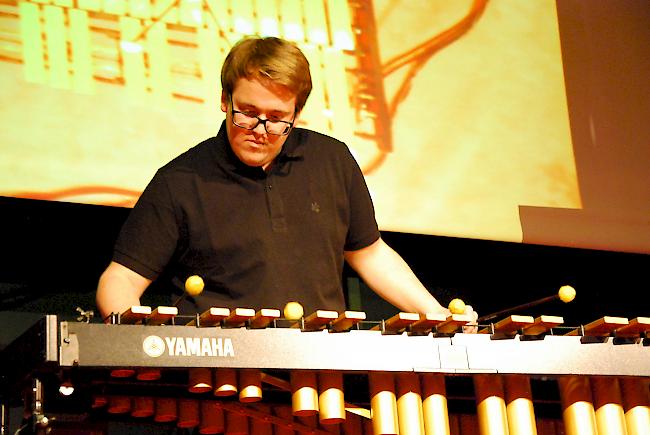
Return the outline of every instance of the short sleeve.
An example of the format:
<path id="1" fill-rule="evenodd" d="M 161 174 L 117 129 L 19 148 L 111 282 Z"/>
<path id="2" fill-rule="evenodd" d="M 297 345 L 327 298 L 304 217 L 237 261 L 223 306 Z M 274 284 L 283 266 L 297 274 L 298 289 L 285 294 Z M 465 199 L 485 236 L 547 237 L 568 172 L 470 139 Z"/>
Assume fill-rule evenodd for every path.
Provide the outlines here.
<path id="1" fill-rule="evenodd" d="M 176 213 L 171 195 L 163 172 L 159 170 L 144 191 L 130 213 L 121 230 L 114 248 L 113 260 L 149 279 L 155 280 L 162 272 L 174 254 L 178 242 L 180 230 L 180 223 Z"/>
<path id="2" fill-rule="evenodd" d="M 350 222 L 344 248 L 347 251 L 352 251 L 364 248 L 375 242 L 380 236 L 376 220 L 374 207 L 362 171 L 348 149 L 347 154 L 350 174 L 348 192 L 350 204 Z"/>

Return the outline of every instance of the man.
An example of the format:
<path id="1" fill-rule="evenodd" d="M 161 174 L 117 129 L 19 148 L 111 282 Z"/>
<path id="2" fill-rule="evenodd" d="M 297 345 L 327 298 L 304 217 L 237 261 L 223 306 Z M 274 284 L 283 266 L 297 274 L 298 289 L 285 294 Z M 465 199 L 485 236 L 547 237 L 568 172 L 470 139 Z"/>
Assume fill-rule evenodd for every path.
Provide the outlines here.
<path id="1" fill-rule="evenodd" d="M 223 64 L 221 108 L 227 116 L 217 136 L 201 143 L 175 159 L 157 172 L 129 216 L 116 243 L 113 260 L 98 281 L 97 304 L 103 318 L 137 304 L 145 289 L 163 273 L 169 277 L 180 295 L 186 278 L 196 274 L 205 280 L 207 286 L 200 296 L 186 298 L 182 310 L 201 312 L 211 306 L 263 308 L 280 308 L 291 299 L 302 303 L 307 314 L 317 309 L 344 310 L 345 304 L 341 284 L 344 259 L 378 295 L 402 310 L 413 312 L 448 312 L 423 286 L 400 256 L 382 241 L 376 223 L 372 203 L 361 171 L 344 144 L 326 136 L 294 126 L 311 90 L 309 65 L 302 52 L 292 43 L 276 38 L 247 38 L 235 45 Z"/>

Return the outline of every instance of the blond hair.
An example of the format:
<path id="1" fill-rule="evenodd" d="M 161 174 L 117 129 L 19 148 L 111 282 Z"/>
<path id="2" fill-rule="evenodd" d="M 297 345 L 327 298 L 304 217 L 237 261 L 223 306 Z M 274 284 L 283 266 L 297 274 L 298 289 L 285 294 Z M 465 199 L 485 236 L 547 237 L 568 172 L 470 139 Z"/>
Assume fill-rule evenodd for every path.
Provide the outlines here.
<path id="1" fill-rule="evenodd" d="M 312 88 L 311 78 L 308 61 L 302 52 L 294 43 L 275 37 L 247 37 L 236 43 L 231 49 L 224 62 L 221 72 L 222 89 L 231 97 L 236 83 L 241 78 L 254 78 L 262 80 L 269 80 L 276 84 L 283 85 L 296 95 L 296 112 L 300 112 L 304 106 Z"/>

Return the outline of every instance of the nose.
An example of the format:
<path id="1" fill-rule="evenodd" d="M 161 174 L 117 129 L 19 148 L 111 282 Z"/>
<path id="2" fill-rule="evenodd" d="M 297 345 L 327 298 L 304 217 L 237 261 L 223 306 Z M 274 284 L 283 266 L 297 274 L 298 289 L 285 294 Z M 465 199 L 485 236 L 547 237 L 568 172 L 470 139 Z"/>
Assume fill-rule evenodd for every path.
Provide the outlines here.
<path id="1" fill-rule="evenodd" d="M 267 134 L 264 122 L 266 120 L 261 120 L 260 118 L 260 123 L 259 121 L 257 125 L 253 130 L 254 132 L 261 135 L 262 134 Z"/>

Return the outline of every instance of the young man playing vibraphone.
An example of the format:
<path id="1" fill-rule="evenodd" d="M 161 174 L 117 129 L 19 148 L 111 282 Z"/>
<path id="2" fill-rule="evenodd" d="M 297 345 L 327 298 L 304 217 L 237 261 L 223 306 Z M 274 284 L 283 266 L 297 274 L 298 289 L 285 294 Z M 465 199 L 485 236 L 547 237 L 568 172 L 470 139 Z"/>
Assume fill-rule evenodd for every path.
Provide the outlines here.
<path id="1" fill-rule="evenodd" d="M 307 314 L 319 308 L 343 312 L 345 304 L 341 280 L 345 260 L 377 294 L 403 311 L 415 312 L 449 313 L 420 282 L 403 259 L 382 240 L 376 223 L 373 205 L 361 171 L 345 144 L 327 136 L 295 126 L 312 88 L 308 61 L 296 45 L 280 38 L 255 38 L 243 39 L 233 47 L 223 64 L 221 106 L 226 118 L 217 135 L 195 146 L 158 170 L 127 219 L 116 243 L 112 261 L 100 278 L 97 293 L 97 304 L 103 318 L 139 304 L 140 297 L 151 282 L 162 275 L 168 277 L 182 295 L 185 278 L 197 274 L 205 280 L 205 291 L 184 301 L 180 310 L 193 313 L 216 307 L 280 308 L 290 300 L 301 301 Z"/>

